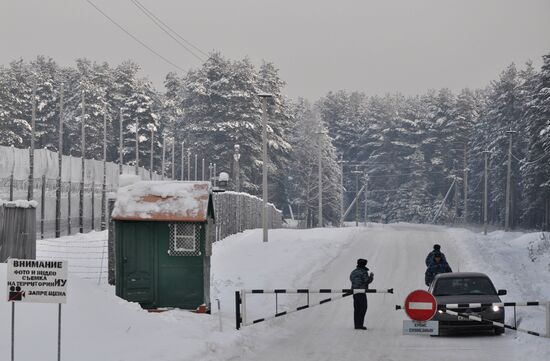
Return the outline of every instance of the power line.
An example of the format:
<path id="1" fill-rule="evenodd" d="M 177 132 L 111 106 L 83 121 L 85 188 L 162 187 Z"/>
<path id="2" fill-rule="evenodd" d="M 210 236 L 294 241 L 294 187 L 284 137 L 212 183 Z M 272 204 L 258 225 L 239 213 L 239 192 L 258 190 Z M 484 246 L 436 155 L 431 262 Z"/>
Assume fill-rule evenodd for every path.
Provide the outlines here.
<path id="1" fill-rule="evenodd" d="M 206 56 L 208 56 L 206 53 L 186 40 L 177 33 L 170 27 L 167 25 L 137 0 L 131 0 L 134 5 L 142 12 L 158 27 L 175 41 L 182 47 L 201 62 L 204 62 L 205 60 L 196 54 L 184 44 L 176 38 L 169 32 L 165 28 L 169 29 L 171 31 L 188 44 Z"/>
<path id="2" fill-rule="evenodd" d="M 383 178 L 398 177 L 414 175 L 418 175 L 437 174 L 448 174 L 448 172 L 441 171 L 429 172 L 423 172 L 419 170 L 419 171 L 408 173 L 397 174 L 379 175 L 374 175 L 368 174 L 369 178 Z M 344 174 L 348 174 L 350 173 L 346 173 Z"/>
<path id="3" fill-rule="evenodd" d="M 525 164 L 525 165 L 537 163 L 538 162 L 547 156 L 547 154 L 542 155 L 542 156 L 537 159 L 533 161 L 526 161 L 517 157 L 512 153 L 512 157 L 514 158 L 521 163 Z"/>
<path id="4" fill-rule="evenodd" d="M 182 40 L 202 54 L 207 57 L 209 57 L 209 54 L 205 52 L 195 45 L 189 41 L 184 38 L 172 28 L 168 25 L 165 23 L 153 13 L 137 0 L 134 1 L 137 3 L 146 11 L 152 16 L 159 22 L 173 33 Z"/>
<path id="5" fill-rule="evenodd" d="M 121 30 L 137 42 L 154 54 L 169 64 L 181 71 L 185 72 L 185 70 L 169 60 L 150 47 L 135 36 L 128 31 L 114 20 L 110 17 L 98 7 L 90 0 L 85 0 L 105 17 Z"/>

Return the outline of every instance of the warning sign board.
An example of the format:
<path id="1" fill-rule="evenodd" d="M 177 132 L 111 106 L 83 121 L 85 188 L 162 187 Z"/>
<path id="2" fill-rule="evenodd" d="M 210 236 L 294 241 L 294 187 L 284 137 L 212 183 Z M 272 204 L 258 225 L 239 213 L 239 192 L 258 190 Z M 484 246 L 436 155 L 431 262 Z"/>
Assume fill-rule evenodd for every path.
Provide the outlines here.
<path id="1" fill-rule="evenodd" d="M 437 304 L 436 300 L 433 295 L 426 291 L 422 290 L 415 290 L 409 294 L 405 300 L 405 304 L 404 305 L 406 313 L 412 320 L 417 321 L 426 321 L 431 319 L 435 315 L 437 308 Z"/>
<path id="2" fill-rule="evenodd" d="M 414 334 L 415 335 L 439 335 L 439 321 L 425 321 L 403 320 L 403 334 L 406 335 Z"/>
<path id="3" fill-rule="evenodd" d="M 54 303 L 66 303 L 66 297 L 68 261 L 7 259 L 7 274 L 8 302 Z"/>

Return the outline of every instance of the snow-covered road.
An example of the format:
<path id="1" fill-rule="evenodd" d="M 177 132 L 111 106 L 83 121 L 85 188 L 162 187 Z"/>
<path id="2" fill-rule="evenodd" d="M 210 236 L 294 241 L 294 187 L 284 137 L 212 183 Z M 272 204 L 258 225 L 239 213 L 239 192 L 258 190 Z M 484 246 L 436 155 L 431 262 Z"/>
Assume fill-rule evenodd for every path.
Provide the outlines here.
<path id="1" fill-rule="evenodd" d="M 525 357 L 529 347 L 518 347 L 518 343 L 514 342 L 515 333 L 511 331 L 500 337 L 479 335 L 446 337 L 402 336 L 402 320 L 406 317 L 403 312 L 394 310 L 394 305 L 402 303 L 406 295 L 412 290 L 425 287 L 423 283 L 424 259 L 434 243 L 440 243 L 452 267 L 457 271 L 461 262 L 453 242 L 444 228 L 403 224 L 397 225 L 375 226 L 353 234 L 344 251 L 324 268 L 320 267 L 313 280 L 312 288 L 340 288 L 349 286 L 348 277 L 358 257 L 363 257 L 369 260 L 368 266 L 375 275 L 372 288 L 388 288 L 393 287 L 396 291 L 394 295 L 374 294 L 368 295 L 369 307 L 366 320 L 368 331 L 354 330 L 352 318 L 352 298 L 347 298 L 295 314 L 284 320 L 268 321 L 277 323 L 276 331 L 272 342 L 261 344 L 251 341 L 253 346 L 247 354 L 243 356 L 243 360 L 288 360 L 422 360 L 440 358 L 447 360 L 518 360 Z M 265 342 L 266 338 L 257 333 L 275 331 L 257 326 L 246 327 L 242 332 L 252 339 L 259 337 Z M 529 360 L 547 360 L 549 348 L 537 355 L 536 342 L 529 353 Z M 477 271 L 484 271 L 482 265 Z"/>
<path id="2" fill-rule="evenodd" d="M 507 331 L 502 337 L 483 335 L 442 337 L 402 336 L 403 311 L 395 311 L 394 305 L 401 304 L 411 290 L 424 288 L 424 260 L 434 243 L 440 243 L 454 271 L 483 271 L 493 279 L 496 287 L 509 290 L 504 301 L 550 300 L 550 234 L 496 231 L 486 236 L 464 229 L 412 224 L 370 225 L 366 227 L 354 227 L 299 230 L 291 229 L 271 230 L 269 243 L 263 243 L 260 228 L 231 236 L 215 244 L 212 259 L 211 301 L 216 305 L 216 299 L 221 300 L 221 314 L 215 306 L 211 315 L 201 315 L 182 310 L 173 310 L 161 313 L 148 313 L 136 305 L 114 296 L 114 287 L 99 283 L 107 265 L 101 261 L 107 233 L 100 232 L 39 241 L 37 254 L 39 258 L 69 259 L 69 291 L 67 304 L 63 306 L 62 359 L 80 361 L 173 361 L 196 360 L 206 361 L 253 360 L 281 361 L 412 360 L 511 360 L 550 361 L 550 339 Z M 376 274 L 372 288 L 395 288 L 395 294 L 368 294 L 369 306 L 366 319 L 367 331 L 353 330 L 352 298 L 348 297 L 235 331 L 234 291 L 243 288 L 349 288 L 349 274 L 360 257 L 369 259 L 368 267 Z M 16 361 L 30 361 L 55 358 L 57 341 L 55 329 L 57 314 L 55 305 L 27 304 L 16 305 Z M 10 338 L 10 306 L 6 301 L 6 287 L 0 287 L 0 351 L 0 360 L 8 359 Z M 275 314 L 274 295 L 251 295 L 246 298 L 249 320 Z M 545 312 L 539 307 L 517 309 L 521 327 L 545 333 Z M 305 304 L 305 295 L 279 295 L 278 311 Z M 5 282 L 6 264 L 0 264 L 0 282 Z M 219 331 L 219 315 L 223 322 L 223 330 Z M 312 303 L 322 298 L 311 296 Z M 508 324 L 513 313 L 508 309 Z"/>

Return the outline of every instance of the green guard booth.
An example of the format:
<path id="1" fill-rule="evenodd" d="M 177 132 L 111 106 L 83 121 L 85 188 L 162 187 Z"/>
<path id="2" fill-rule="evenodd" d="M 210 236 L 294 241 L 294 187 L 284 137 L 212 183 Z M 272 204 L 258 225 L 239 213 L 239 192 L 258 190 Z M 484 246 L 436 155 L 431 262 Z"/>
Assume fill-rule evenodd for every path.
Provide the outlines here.
<path id="1" fill-rule="evenodd" d="M 116 295 L 131 302 L 137 302 L 144 308 L 149 309 L 171 307 L 194 310 L 203 305 L 210 311 L 210 259 L 212 251 L 212 243 L 214 215 L 210 183 L 204 182 L 151 181 L 141 181 L 119 189 L 112 216 L 115 226 L 116 282 Z"/>

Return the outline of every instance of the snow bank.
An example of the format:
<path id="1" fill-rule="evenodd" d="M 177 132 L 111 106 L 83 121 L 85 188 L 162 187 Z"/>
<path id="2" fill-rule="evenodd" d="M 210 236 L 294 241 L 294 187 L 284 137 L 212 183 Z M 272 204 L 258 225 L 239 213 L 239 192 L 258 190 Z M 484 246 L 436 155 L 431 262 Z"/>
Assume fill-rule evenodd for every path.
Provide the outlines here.
<path id="1" fill-rule="evenodd" d="M 550 301 L 550 234 L 541 232 L 535 233 L 528 233 L 496 231 L 485 235 L 462 229 L 450 229 L 446 232 L 455 240 L 454 245 L 455 252 L 459 255 L 460 262 L 454 264 L 462 271 L 473 271 L 486 273 L 493 281 L 497 289 L 504 289 L 508 291 L 507 295 L 501 297 L 504 302 L 543 301 Z M 545 312 L 543 307 L 517 307 L 518 323 L 522 328 L 545 333 Z M 522 342 L 535 342 L 532 336 L 518 333 L 516 337 Z M 508 308 L 506 316 L 508 325 L 514 323 L 513 308 Z"/>
<path id="2" fill-rule="evenodd" d="M 290 287 L 308 287 L 315 271 L 339 254 L 349 240 L 348 234 L 354 229 L 346 229 L 343 235 L 339 229 L 313 230 L 272 230 L 268 244 L 262 242 L 261 230 L 257 229 L 229 237 L 215 244 L 212 261 L 212 282 L 211 297 L 214 307 L 212 315 L 198 314 L 180 310 L 173 310 L 162 313 L 149 313 L 134 303 L 127 302 L 114 295 L 114 288 L 105 284 L 97 285 L 97 278 L 85 280 L 80 272 L 86 268 L 70 267 L 76 259 L 69 260 L 68 302 L 63 306 L 62 343 L 62 358 L 68 360 L 91 361 L 104 360 L 165 361 L 226 359 L 232 352 L 241 353 L 240 347 L 250 335 L 234 330 L 234 291 L 239 288 Z M 16 360 L 36 360 L 56 357 L 56 335 L 57 305 L 37 304 L 17 304 L 16 309 Z M 63 259 L 63 257 L 88 258 L 88 261 L 79 260 L 81 266 L 97 267 L 101 264 L 96 248 L 86 251 L 86 247 L 101 247 L 107 235 L 105 231 L 62 238 L 39 241 L 37 253 L 39 258 Z M 11 306 L 4 301 L 0 306 L 0 323 L 6 327 L 0 327 L 0 350 L 9 351 Z M 258 300 L 251 300 L 250 308 L 272 307 L 272 305 L 258 305 Z M 5 280 L 6 265 L 0 263 L 0 280 Z M 0 299 L 6 300 L 6 287 L 0 287 Z M 223 332 L 219 331 L 218 318 L 221 314 L 223 320 Z M 216 310 L 216 299 L 221 299 L 221 313 Z M 27 347 L 28 341 L 32 340 L 32 347 Z"/>

